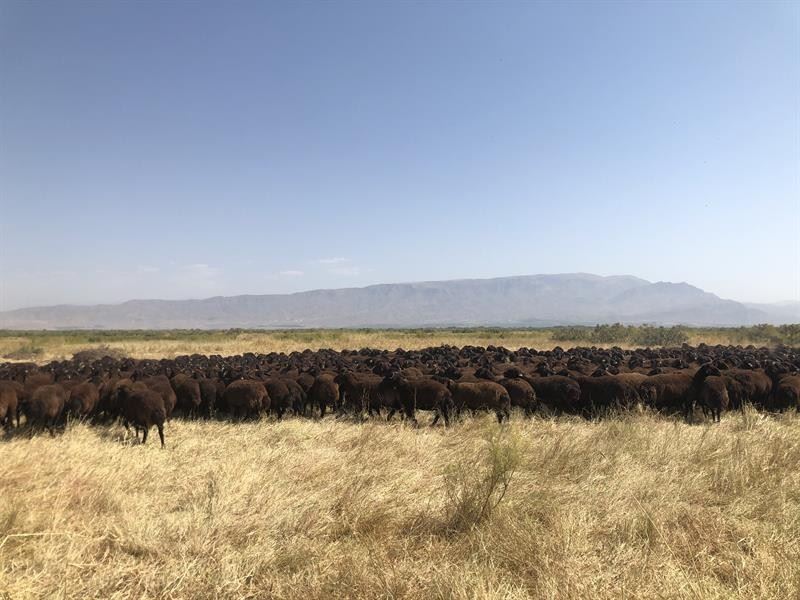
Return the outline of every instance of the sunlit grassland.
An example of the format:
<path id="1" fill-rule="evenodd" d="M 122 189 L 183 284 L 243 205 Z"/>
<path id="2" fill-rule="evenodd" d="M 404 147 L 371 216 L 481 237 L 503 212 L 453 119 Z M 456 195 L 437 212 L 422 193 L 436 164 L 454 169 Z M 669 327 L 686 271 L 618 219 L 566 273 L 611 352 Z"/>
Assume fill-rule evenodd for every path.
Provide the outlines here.
<path id="1" fill-rule="evenodd" d="M 0 598 L 543 598 L 798 598 L 800 594 L 800 420 L 795 414 L 773 417 L 748 412 L 726 415 L 721 425 L 690 425 L 649 414 L 632 414 L 599 422 L 515 418 L 502 428 L 490 417 L 469 419 L 451 428 L 412 428 L 399 423 L 290 419 L 280 422 L 169 422 L 166 447 L 133 445 L 120 426 L 71 425 L 63 435 L 10 435 L 0 445 Z"/>
<path id="2" fill-rule="evenodd" d="M 301 351 L 328 348 L 336 350 L 370 347 L 393 350 L 397 348 L 417 349 L 444 344 L 457 346 L 472 345 L 480 346 L 495 345 L 515 349 L 521 347 L 544 349 L 582 345 L 633 347 L 690 344 L 774 345 L 781 343 L 792 345 L 800 345 L 800 326 L 732 328 L 690 328 L 626 327 L 613 325 L 595 328 L 584 327 L 512 329 L 500 328 L 380 329 L 241 330 L 206 331 L 202 330 L 143 331 L 50 331 L 28 332 L 0 331 L 0 356 L 8 360 L 30 360 L 38 362 L 68 358 L 78 351 L 101 346 L 117 349 L 134 358 L 169 358 L 192 353 L 230 355 L 252 352 L 260 353 Z"/>

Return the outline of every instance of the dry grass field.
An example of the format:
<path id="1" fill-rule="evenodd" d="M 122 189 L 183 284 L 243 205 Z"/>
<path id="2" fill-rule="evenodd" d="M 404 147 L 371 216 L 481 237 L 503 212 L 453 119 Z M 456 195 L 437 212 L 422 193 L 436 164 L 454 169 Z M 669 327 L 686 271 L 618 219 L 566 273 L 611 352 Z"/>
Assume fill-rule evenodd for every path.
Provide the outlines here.
<path id="1" fill-rule="evenodd" d="M 122 427 L 74 424 L 58 437 L 13 435 L 0 443 L 0 598 L 575 598 L 800 598 L 800 419 L 795 414 L 773 417 L 748 412 L 726 415 L 721 425 L 690 425 L 649 414 L 633 414 L 597 422 L 519 418 L 502 428 L 491 417 L 468 419 L 448 430 L 372 421 L 364 423 L 292 419 L 239 424 L 171 421 L 167 426 L 167 447 L 133 445 Z"/>
<path id="2" fill-rule="evenodd" d="M 504 329 L 500 328 L 430 329 L 341 329 L 315 330 L 135 331 L 0 332 L 0 360 L 45 362 L 68 359 L 76 352 L 101 346 L 120 351 L 133 358 L 170 358 L 193 353 L 229 356 L 248 352 L 261 353 L 329 349 L 387 348 L 419 349 L 445 344 L 456 346 L 474 345 L 479 346 L 495 345 L 513 349 L 524 347 L 539 349 L 551 349 L 557 345 L 565 348 L 579 345 L 604 347 L 619 346 L 625 348 L 666 345 L 678 345 L 683 341 L 695 346 L 701 343 L 711 344 L 774 345 L 779 342 L 791 345 L 800 345 L 800 325 L 779 327 L 765 326 L 742 328 L 651 328 L 655 334 L 652 341 L 630 339 L 631 334 L 647 333 L 646 328 L 633 327 L 619 330 L 607 325 L 597 340 L 576 338 L 575 333 L 591 333 L 593 328 Z M 659 337 L 664 337 L 666 341 L 659 343 Z"/>
<path id="3" fill-rule="evenodd" d="M 11 334 L 0 338 L 0 356 L 4 356 L 22 348 L 31 348 L 41 350 L 28 358 L 40 362 L 69 359 L 75 352 L 103 345 L 118 350 L 134 358 L 166 358 L 195 353 L 208 355 L 215 354 L 228 356 L 250 352 L 258 353 L 303 351 L 308 348 L 315 350 L 328 347 L 337 350 L 368 347 L 394 349 L 400 347 L 407 349 L 419 349 L 442 344 L 463 345 L 471 344 L 476 345 L 499 344 L 510 348 L 524 346 L 552 347 L 548 332 L 538 330 L 493 330 L 489 331 L 473 330 L 460 331 L 443 330 L 289 330 L 288 331 L 178 332 L 172 335 L 166 332 L 152 332 L 147 336 L 122 334 L 108 338 L 94 337 L 90 334 L 76 337 L 55 332 L 37 336 Z"/>

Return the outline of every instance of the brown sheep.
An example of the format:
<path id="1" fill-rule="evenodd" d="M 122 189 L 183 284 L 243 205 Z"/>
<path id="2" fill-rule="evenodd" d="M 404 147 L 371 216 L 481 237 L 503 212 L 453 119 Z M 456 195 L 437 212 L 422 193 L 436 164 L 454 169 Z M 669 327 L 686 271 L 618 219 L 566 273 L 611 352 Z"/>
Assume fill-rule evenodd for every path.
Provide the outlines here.
<path id="1" fill-rule="evenodd" d="M 335 410 L 337 406 L 339 398 L 339 387 L 335 380 L 335 376 L 331 374 L 326 374 L 322 373 L 316 377 L 313 384 L 309 390 L 307 396 L 311 406 L 312 414 L 315 406 L 320 408 L 320 417 L 323 418 L 327 409 Z"/>
<path id="2" fill-rule="evenodd" d="M 259 381 L 251 380 L 236 380 L 226 387 L 223 396 L 223 400 L 225 405 L 234 419 L 242 416 L 258 417 L 259 413 L 270 408 L 271 400 L 269 395 L 263 383 Z"/>
<path id="3" fill-rule="evenodd" d="M 67 398 L 67 393 L 61 385 L 55 384 L 49 384 L 38 387 L 30 398 L 23 405 L 22 409 L 31 427 L 46 427 L 52 436 L 55 435 L 54 428 L 61 418 L 63 414 Z"/>
<path id="4" fill-rule="evenodd" d="M 15 381 L 0 381 L 0 426 L 8 428 L 12 427 L 14 423 L 14 419 L 16 416 L 16 426 L 19 427 L 20 411 L 20 401 L 23 395 L 23 386 Z"/>
<path id="5" fill-rule="evenodd" d="M 617 380 L 623 382 L 628 388 L 631 401 L 637 404 L 643 402 L 641 385 L 649 378 L 646 374 L 633 372 L 634 373 L 621 373 L 615 376 Z"/>
<path id="6" fill-rule="evenodd" d="M 158 375 L 140 380 L 143 383 L 150 389 L 157 392 L 161 395 L 164 402 L 164 406 L 167 420 L 171 418 L 177 402 L 177 397 L 168 378 L 164 375 Z"/>
<path id="7" fill-rule="evenodd" d="M 532 386 L 526 381 L 520 378 L 504 378 L 496 382 L 501 385 L 508 391 L 511 401 L 512 407 L 516 407 L 522 409 L 527 417 L 535 413 L 537 400 L 536 393 Z"/>
<path id="8" fill-rule="evenodd" d="M 301 386 L 304 392 L 308 394 L 311 389 L 316 381 L 316 377 L 310 373 L 306 372 L 298 374 L 296 378 L 297 383 Z"/>
<path id="9" fill-rule="evenodd" d="M 477 369 L 475 373 L 476 378 L 483 379 L 496 382 L 503 386 L 508 392 L 511 399 L 511 405 L 523 410 L 526 416 L 530 416 L 536 410 L 536 393 L 530 384 L 522 378 L 522 374 L 518 369 L 514 368 L 506 370 L 502 379 L 497 379 L 492 371 L 486 368 Z"/>
<path id="10" fill-rule="evenodd" d="M 687 397 L 692 384 L 693 372 L 674 372 L 649 376 L 640 386 L 641 394 L 646 404 L 659 411 L 669 413 L 676 413 L 684 411 Z"/>
<path id="11" fill-rule="evenodd" d="M 771 378 L 765 372 L 745 369 L 729 369 L 722 372 L 726 379 L 734 384 L 729 386 L 729 393 L 732 392 L 739 396 L 735 401 L 738 408 L 748 401 L 749 402 L 760 408 L 766 407 L 769 403 L 773 383 Z"/>
<path id="12" fill-rule="evenodd" d="M 293 409 L 293 399 L 295 398 L 284 380 L 276 378 L 270 378 L 263 381 L 265 387 L 270 398 L 270 412 L 276 415 L 280 420 L 285 412 Z"/>
<path id="13" fill-rule="evenodd" d="M 54 383 L 54 378 L 51 372 L 34 372 L 27 375 L 24 382 L 24 388 L 27 396 L 30 397 L 37 388 Z"/>
<path id="14" fill-rule="evenodd" d="M 782 411 L 793 408 L 800 411 L 800 373 L 797 373 L 795 366 L 790 363 L 781 364 L 781 362 L 773 361 L 766 367 L 765 372 L 770 378 L 772 382 L 772 390 L 771 397 L 765 408 L 771 411 Z"/>
<path id="15" fill-rule="evenodd" d="M 299 383 L 294 379 L 290 377 L 282 377 L 281 380 L 287 387 L 291 398 L 291 410 L 297 415 L 303 414 L 307 400 L 307 393 Z"/>
<path id="16" fill-rule="evenodd" d="M 341 408 L 360 413 L 367 411 L 371 417 L 374 413 L 380 415 L 381 408 L 387 408 L 391 411 L 396 411 L 400 409 L 399 397 L 396 391 L 388 386 L 381 387 L 382 378 L 371 374 L 345 372 L 337 376 L 334 381 L 338 384 L 340 392 Z"/>
<path id="17" fill-rule="evenodd" d="M 525 377 L 524 379 L 535 391 L 538 402 L 545 404 L 556 413 L 577 414 L 582 413 L 581 396 L 581 390 L 579 384 L 571 378 L 558 375 L 537 377 Z"/>
<path id="18" fill-rule="evenodd" d="M 721 422 L 721 414 L 723 410 L 728 410 L 730 402 L 725 380 L 723 377 L 711 375 L 706 377 L 702 384 L 697 401 L 705 413 L 710 412 L 713 421 Z"/>
<path id="19" fill-rule="evenodd" d="M 133 425 L 138 439 L 138 433 L 140 429 L 143 431 L 142 444 L 146 443 L 149 430 L 154 424 L 157 428 L 162 449 L 165 445 L 164 432 L 164 423 L 166 419 L 166 410 L 164 406 L 163 395 L 142 383 L 131 383 L 127 381 L 119 386 L 118 393 L 122 415 L 127 429 L 129 423 Z"/>
<path id="20" fill-rule="evenodd" d="M 98 403 L 96 409 L 96 415 L 109 419 L 113 419 L 119 416 L 120 412 L 117 391 L 118 384 L 121 379 L 117 377 L 113 377 L 101 383 L 98 390 L 99 394 Z"/>
<path id="21" fill-rule="evenodd" d="M 640 397 L 638 390 L 640 383 L 639 377 L 644 378 L 647 377 L 629 373 L 627 377 L 623 375 L 575 376 L 581 390 L 581 401 L 584 409 L 591 414 L 598 415 L 609 409 L 629 409 L 639 402 Z"/>
<path id="22" fill-rule="evenodd" d="M 511 400 L 508 391 L 502 386 L 494 382 L 484 381 L 472 383 L 458 383 L 450 381 L 447 386 L 453 396 L 453 404 L 456 414 L 460 415 L 464 408 L 473 412 L 480 410 L 494 411 L 500 424 L 505 417 L 507 421 L 510 417 Z"/>
<path id="23" fill-rule="evenodd" d="M 202 396 L 200 386 L 198 381 L 184 374 L 176 374 L 170 381 L 171 385 L 176 397 L 176 408 L 180 409 L 187 418 L 196 418 L 202 402 Z"/>
<path id="24" fill-rule="evenodd" d="M 721 371 L 710 362 L 701 366 L 692 376 L 692 382 L 685 401 L 685 418 L 690 424 L 693 419 L 695 407 L 700 405 L 705 413 L 710 409 L 714 420 L 718 420 L 722 410 L 727 409 L 729 402 L 729 396 L 727 391 L 725 379 L 721 375 Z M 714 377 L 711 382 L 707 383 L 709 377 Z M 720 388 L 724 389 L 724 392 Z"/>
<path id="25" fill-rule="evenodd" d="M 201 397 L 201 410 L 204 415 L 208 417 L 212 416 L 216 410 L 225 388 L 224 384 L 215 379 L 201 377 L 197 379 Z"/>
<path id="26" fill-rule="evenodd" d="M 99 402 L 99 392 L 97 386 L 91 382 L 83 382 L 75 385 L 70 389 L 67 404 L 68 413 L 79 419 L 84 419 L 88 417 L 93 413 Z"/>
<path id="27" fill-rule="evenodd" d="M 445 426 L 449 426 L 449 414 L 453 401 L 452 394 L 445 384 L 430 378 L 409 378 L 402 374 L 396 374 L 385 377 L 381 384 L 381 388 L 390 388 L 396 390 L 401 408 L 407 419 L 416 424 L 416 410 L 434 411 L 435 415 L 431 425 L 435 425 L 441 416 L 445 422 Z M 395 411 L 393 408 L 388 415 L 387 420 L 391 419 Z"/>
<path id="28" fill-rule="evenodd" d="M 786 375 L 780 378 L 774 389 L 773 396 L 774 400 L 772 404 L 773 409 L 782 410 L 793 408 L 800 412 L 800 375 Z"/>

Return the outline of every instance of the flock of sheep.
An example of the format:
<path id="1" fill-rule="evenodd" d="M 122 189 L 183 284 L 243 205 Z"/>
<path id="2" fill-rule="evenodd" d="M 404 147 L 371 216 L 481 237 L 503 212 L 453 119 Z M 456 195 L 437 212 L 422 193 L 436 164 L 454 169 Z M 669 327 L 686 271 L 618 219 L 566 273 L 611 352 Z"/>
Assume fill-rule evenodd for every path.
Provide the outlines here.
<path id="1" fill-rule="evenodd" d="M 164 423 L 177 414 L 187 418 L 255 419 L 264 414 L 324 418 L 328 411 L 341 416 L 394 418 L 395 413 L 414 424 L 419 410 L 431 412 L 434 426 L 440 419 L 447 425 L 465 413 L 494 412 L 499 422 L 510 418 L 515 407 L 523 414 L 574 414 L 591 418 L 643 406 L 665 413 L 679 414 L 691 422 L 698 409 L 717 422 L 724 411 L 742 409 L 747 403 L 763 411 L 800 410 L 800 354 L 796 349 L 686 345 L 677 348 L 643 349 L 557 348 L 545 351 L 523 348 L 513 351 L 500 347 L 442 346 L 419 350 L 306 351 L 293 353 L 247 354 L 229 357 L 195 355 L 159 360 L 116 359 L 109 357 L 52 362 L 47 365 L 8 363 L 0 365 L 0 424 L 10 431 L 23 425 L 31 432 L 46 428 L 52 434 L 70 418 L 98 422 L 120 421 L 146 436 L 154 425 L 164 446 Z"/>

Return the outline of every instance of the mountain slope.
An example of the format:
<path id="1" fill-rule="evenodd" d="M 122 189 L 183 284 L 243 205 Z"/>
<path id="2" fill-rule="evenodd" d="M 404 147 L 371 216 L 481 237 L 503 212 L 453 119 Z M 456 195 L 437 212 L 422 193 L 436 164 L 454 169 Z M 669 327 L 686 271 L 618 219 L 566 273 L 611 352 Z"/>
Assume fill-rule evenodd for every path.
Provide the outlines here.
<path id="1" fill-rule="evenodd" d="M 282 295 L 250 295 L 178 301 L 152 300 L 134 300 L 117 305 L 73 306 L 68 305 L 21 309 L 0 313 L 0 327 L 10 329 L 99 328 L 227 328 L 232 327 L 273 328 L 296 327 L 381 327 L 498 325 L 506 326 L 604 323 L 608 322 L 713 325 L 743 325 L 770 321 L 770 313 L 763 306 L 753 307 L 718 297 L 685 283 L 650 282 L 631 276 L 604 277 L 582 273 L 376 285 L 360 288 L 321 290 Z"/>

